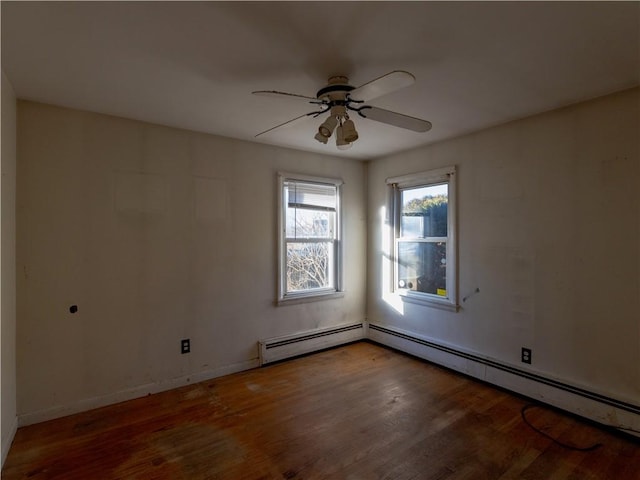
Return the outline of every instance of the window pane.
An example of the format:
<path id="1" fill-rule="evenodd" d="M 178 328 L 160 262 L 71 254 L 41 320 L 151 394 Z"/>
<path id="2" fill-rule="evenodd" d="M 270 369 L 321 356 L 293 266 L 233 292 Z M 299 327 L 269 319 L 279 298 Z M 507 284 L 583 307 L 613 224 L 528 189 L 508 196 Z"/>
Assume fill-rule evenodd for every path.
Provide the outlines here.
<path id="1" fill-rule="evenodd" d="M 401 215 L 401 237 L 407 238 L 443 237 L 447 237 L 448 189 L 448 184 L 441 184 L 401 190 L 401 197 L 402 208 Z"/>
<path id="2" fill-rule="evenodd" d="M 333 246 L 332 242 L 299 242 L 295 243 L 287 243 L 286 274 L 287 272 L 286 289 L 288 292 L 321 288 L 329 288 L 333 287 L 332 275 L 333 255 L 332 256 Z"/>
<path id="3" fill-rule="evenodd" d="M 310 210 L 298 208 L 287 207 L 286 212 L 286 236 L 289 238 L 325 238 L 330 239 L 334 238 L 334 226 L 335 212 L 327 211 Z"/>
<path id="4" fill-rule="evenodd" d="M 447 297 L 446 284 L 446 243 L 442 242 L 398 242 L 398 287 Z"/>

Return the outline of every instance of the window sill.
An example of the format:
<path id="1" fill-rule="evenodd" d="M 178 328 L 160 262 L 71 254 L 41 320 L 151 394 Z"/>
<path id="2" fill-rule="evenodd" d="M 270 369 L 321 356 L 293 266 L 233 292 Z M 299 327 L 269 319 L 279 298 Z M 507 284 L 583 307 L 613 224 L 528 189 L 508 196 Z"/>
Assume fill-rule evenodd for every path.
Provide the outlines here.
<path id="1" fill-rule="evenodd" d="M 441 299 L 434 297 L 406 292 L 400 291 L 396 292 L 404 302 L 425 306 L 439 309 L 454 312 L 458 312 L 460 307 L 458 304 L 452 302 L 447 299 Z"/>
<path id="2" fill-rule="evenodd" d="M 275 303 L 279 306 L 293 305 L 298 304 L 340 298 L 344 298 L 344 291 L 333 291 L 331 292 L 308 293 L 306 294 L 290 295 L 286 297 L 278 299 Z"/>

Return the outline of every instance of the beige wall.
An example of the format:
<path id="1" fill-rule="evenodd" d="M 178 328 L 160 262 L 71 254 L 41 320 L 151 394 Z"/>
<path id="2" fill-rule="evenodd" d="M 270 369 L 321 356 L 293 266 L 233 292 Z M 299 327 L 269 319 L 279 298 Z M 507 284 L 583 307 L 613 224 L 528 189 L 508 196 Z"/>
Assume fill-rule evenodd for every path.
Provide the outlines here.
<path id="1" fill-rule="evenodd" d="M 365 163 L 260 145 L 24 101 L 18 101 L 18 317 L 18 414 L 27 423 L 257 365 L 257 341 L 264 338 L 365 319 L 366 254 Z M 344 179 L 345 298 L 276 307 L 276 172 L 280 170 Z M 180 339 L 191 338 L 191 354 L 180 355 Z M 78 313 L 70 313 L 70 305 L 78 306 Z"/>
<path id="2" fill-rule="evenodd" d="M 640 404 L 640 90 L 634 89 L 375 161 L 369 165 L 368 189 L 369 193 L 368 320 L 401 329 L 520 367 L 521 346 L 533 349 L 533 369 L 554 378 L 583 385 L 592 390 Z M 471 295 L 457 314 L 402 302 L 385 292 L 384 210 L 387 206 L 386 178 L 451 165 L 458 165 L 459 285 L 460 298 Z"/>
<path id="3" fill-rule="evenodd" d="M 0 419 L 1 435 L 1 463 L 5 459 L 17 426 L 16 417 L 16 272 L 15 268 L 16 216 L 15 210 L 16 180 L 16 96 L 10 83 L 2 71 L 1 126 L 1 186 L 1 229 L 0 244 L 1 248 L 0 261 L 1 278 L 0 303 L 1 324 L 0 329 L 0 349 L 1 390 L 0 401 L 1 415 Z"/>

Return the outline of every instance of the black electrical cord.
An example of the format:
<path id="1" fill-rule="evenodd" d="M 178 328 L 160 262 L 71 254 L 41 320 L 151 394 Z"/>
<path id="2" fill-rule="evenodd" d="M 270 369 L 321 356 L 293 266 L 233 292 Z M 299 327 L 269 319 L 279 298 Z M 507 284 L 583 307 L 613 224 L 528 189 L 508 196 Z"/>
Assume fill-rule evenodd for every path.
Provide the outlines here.
<path id="1" fill-rule="evenodd" d="M 529 404 L 522 407 L 521 412 L 521 416 L 525 424 L 526 424 L 534 430 L 540 434 L 551 440 L 555 443 L 559 445 L 564 448 L 572 450 L 585 452 L 592 451 L 602 446 L 602 443 L 596 443 L 590 446 L 586 447 L 580 447 L 566 443 L 560 441 L 538 428 L 533 425 L 526 417 L 526 412 L 530 409 L 539 406 L 534 404 Z"/>

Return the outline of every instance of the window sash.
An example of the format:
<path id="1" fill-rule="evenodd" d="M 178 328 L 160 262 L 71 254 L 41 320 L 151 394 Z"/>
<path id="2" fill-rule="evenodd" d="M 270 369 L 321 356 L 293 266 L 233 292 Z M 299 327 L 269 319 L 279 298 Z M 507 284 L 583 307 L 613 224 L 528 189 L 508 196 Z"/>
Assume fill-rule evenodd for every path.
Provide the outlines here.
<path id="1" fill-rule="evenodd" d="M 337 268 L 336 255 L 336 242 L 323 239 L 316 241 L 305 239 L 295 239 L 292 241 L 286 241 L 285 250 L 287 252 L 285 256 L 285 271 L 284 288 L 285 296 L 292 295 L 303 295 L 307 292 L 311 292 L 315 293 L 323 291 L 327 291 L 332 292 L 336 291 L 336 280 L 335 269 Z M 306 273 L 306 271 L 296 274 L 295 260 L 289 256 L 290 246 L 299 246 L 303 248 L 307 244 L 312 250 L 314 246 L 322 245 L 326 245 L 326 251 L 321 252 L 321 258 L 317 260 L 322 263 L 320 271 Z M 296 288 L 296 283 L 306 285 L 304 288 Z M 308 286 L 309 283 L 320 282 L 317 286 Z"/>

